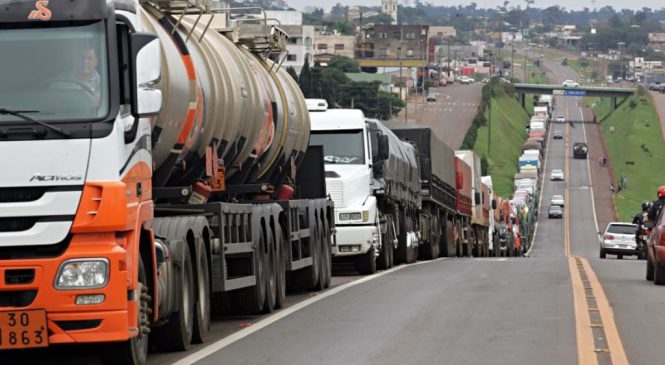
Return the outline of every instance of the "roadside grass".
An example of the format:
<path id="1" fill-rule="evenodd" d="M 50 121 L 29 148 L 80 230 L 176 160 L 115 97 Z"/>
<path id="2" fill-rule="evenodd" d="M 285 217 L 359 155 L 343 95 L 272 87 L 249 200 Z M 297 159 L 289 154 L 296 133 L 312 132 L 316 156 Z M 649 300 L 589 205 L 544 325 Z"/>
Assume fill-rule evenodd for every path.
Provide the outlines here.
<path id="1" fill-rule="evenodd" d="M 495 195 L 509 198 L 513 192 L 513 183 L 514 175 L 518 169 L 518 159 L 521 154 L 523 145 L 526 140 L 525 124 L 529 117 L 526 112 L 515 98 L 505 94 L 492 98 L 492 116 L 491 121 L 492 129 L 491 150 L 488 155 L 488 139 L 489 129 L 488 125 L 481 126 L 478 130 L 478 135 L 473 149 L 480 156 L 485 156 L 489 166 L 489 173 L 492 177 Z M 489 116 L 486 110 L 485 117 Z"/>
<path id="2" fill-rule="evenodd" d="M 610 98 L 588 98 L 587 105 L 595 104 L 595 110 L 601 125 L 602 132 L 609 152 L 609 156 L 617 181 L 623 176 L 627 178 L 627 188 L 615 195 L 616 208 L 619 219 L 623 221 L 631 221 L 633 215 L 640 210 L 640 203 L 645 200 L 654 200 L 657 187 L 665 184 L 665 144 L 662 138 L 660 124 L 651 96 L 647 93 L 639 93 L 622 103 L 615 112 L 611 113 Z"/>

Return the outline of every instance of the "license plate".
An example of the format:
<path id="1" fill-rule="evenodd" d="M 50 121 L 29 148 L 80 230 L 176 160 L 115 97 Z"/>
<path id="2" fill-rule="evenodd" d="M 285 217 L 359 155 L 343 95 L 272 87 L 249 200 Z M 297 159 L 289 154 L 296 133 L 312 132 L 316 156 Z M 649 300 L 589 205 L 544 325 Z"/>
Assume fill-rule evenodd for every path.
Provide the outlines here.
<path id="1" fill-rule="evenodd" d="M 46 312 L 43 310 L 31 310 L 29 311 L 20 311 L 0 312 L 0 349 L 16 349 L 42 347 L 48 347 L 48 336 L 46 320 Z"/>

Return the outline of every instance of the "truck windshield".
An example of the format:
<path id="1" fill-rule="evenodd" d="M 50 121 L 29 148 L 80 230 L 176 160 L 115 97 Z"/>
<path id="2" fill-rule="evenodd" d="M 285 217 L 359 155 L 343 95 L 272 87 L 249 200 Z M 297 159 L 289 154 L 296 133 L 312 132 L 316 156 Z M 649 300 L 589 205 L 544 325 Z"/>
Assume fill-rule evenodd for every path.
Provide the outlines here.
<path id="1" fill-rule="evenodd" d="M 322 145 L 324 148 L 324 163 L 329 164 L 365 164 L 365 148 L 362 130 L 350 130 L 348 131 L 313 131 L 310 137 L 310 145 Z"/>
<path id="2" fill-rule="evenodd" d="M 88 121 L 100 119 L 108 114 L 109 105 L 107 53 L 104 22 L 95 22 L 78 25 L 42 28 L 0 28 L 0 48 L 2 52 L 2 64 L 0 74 L 0 109 L 31 111 L 30 117 L 44 121 L 72 121 L 83 120 Z M 0 115 L 0 121 L 21 121 L 12 115 Z"/>

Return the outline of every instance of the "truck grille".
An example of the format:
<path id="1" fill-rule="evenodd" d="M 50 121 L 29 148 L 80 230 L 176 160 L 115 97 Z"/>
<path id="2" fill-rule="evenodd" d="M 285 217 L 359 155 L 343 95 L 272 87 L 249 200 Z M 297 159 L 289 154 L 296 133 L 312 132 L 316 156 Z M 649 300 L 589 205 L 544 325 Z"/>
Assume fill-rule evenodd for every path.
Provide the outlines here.
<path id="1" fill-rule="evenodd" d="M 335 179 L 336 180 L 330 179 L 326 179 L 326 188 L 328 193 L 335 204 L 336 207 L 344 207 L 344 185 L 342 181 Z"/>
<path id="2" fill-rule="evenodd" d="M 36 224 L 40 217 L 22 217 L 20 218 L 0 218 L 0 232 L 16 232 L 29 230 L 31 228 Z"/>
<path id="3" fill-rule="evenodd" d="M 24 202 L 35 201 L 39 199 L 43 196 L 47 189 L 46 187 L 33 187 L 27 188 L 24 187 L 20 188 L 0 188 L 0 203 L 7 203 Z"/>

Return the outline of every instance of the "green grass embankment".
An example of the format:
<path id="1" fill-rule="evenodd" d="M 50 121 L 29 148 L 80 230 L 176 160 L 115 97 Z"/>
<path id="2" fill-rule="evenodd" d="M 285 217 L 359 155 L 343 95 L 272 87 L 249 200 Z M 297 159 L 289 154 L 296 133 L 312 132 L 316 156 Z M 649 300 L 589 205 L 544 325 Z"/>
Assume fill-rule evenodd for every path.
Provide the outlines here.
<path id="1" fill-rule="evenodd" d="M 662 138 L 660 123 L 650 95 L 644 92 L 639 92 L 636 96 L 629 98 L 612 114 L 609 98 L 588 100 L 596 103 L 595 110 L 601 123 L 602 132 L 608 149 L 611 162 L 617 181 L 624 175 L 627 180 L 627 188 L 615 195 L 616 208 L 620 221 L 630 221 L 633 215 L 640 210 L 640 203 L 645 200 L 654 200 L 658 186 L 665 185 L 665 144 Z"/>
<path id="2" fill-rule="evenodd" d="M 476 141 L 473 148 L 478 155 L 485 156 L 488 162 L 489 172 L 493 179 L 494 191 L 498 196 L 507 197 L 511 196 L 513 192 L 513 178 L 518 169 L 518 159 L 522 152 L 522 147 L 526 139 L 525 124 L 529 117 L 526 112 L 515 98 L 503 93 L 492 98 L 492 111 L 491 122 L 492 130 L 490 151 L 488 155 L 488 139 L 489 129 L 488 125 L 483 125 L 478 129 Z M 490 117 L 487 109 L 484 117 Z"/>

